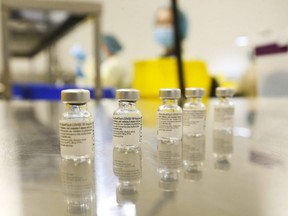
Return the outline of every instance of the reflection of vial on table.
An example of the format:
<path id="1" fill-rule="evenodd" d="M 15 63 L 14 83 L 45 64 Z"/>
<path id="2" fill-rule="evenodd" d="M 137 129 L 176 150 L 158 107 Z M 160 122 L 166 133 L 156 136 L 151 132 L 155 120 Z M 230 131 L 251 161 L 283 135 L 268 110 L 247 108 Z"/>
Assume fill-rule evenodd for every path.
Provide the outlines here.
<path id="1" fill-rule="evenodd" d="M 201 136 L 194 136 L 190 137 L 189 142 L 184 143 L 184 139 L 186 138 L 183 138 L 183 157 L 184 173 L 184 177 L 186 180 L 197 181 L 201 179 L 202 177 L 202 169 L 205 159 L 205 136 L 203 135 Z"/>
<path id="2" fill-rule="evenodd" d="M 220 158 L 227 159 L 231 158 L 233 151 L 233 133 L 232 133 L 225 131 L 218 130 L 214 130 L 213 133 L 213 150 L 216 157 Z"/>
<path id="3" fill-rule="evenodd" d="M 96 215 L 95 198 L 94 169 L 94 165 L 93 160 L 86 160 L 78 161 L 68 160 L 62 159 L 61 166 L 61 176 L 63 192 L 65 196 L 66 205 L 67 205 L 66 215 L 73 216 L 92 216 Z"/>
<path id="4" fill-rule="evenodd" d="M 177 172 L 170 172 L 166 173 L 161 173 L 160 179 L 159 182 L 159 188 L 163 191 L 169 192 L 176 191 L 178 186 L 178 181 L 179 173 Z"/>
<path id="5" fill-rule="evenodd" d="M 185 91 L 185 96 L 187 97 L 188 101 L 184 104 L 183 111 L 183 140 L 186 136 L 188 138 L 192 136 L 201 136 L 205 134 L 205 127 L 206 109 L 205 105 L 202 102 L 202 98 L 204 95 L 204 89 L 202 88 L 186 88 Z"/>
<path id="6" fill-rule="evenodd" d="M 116 91 L 116 97 L 119 101 L 119 108 L 114 112 L 113 117 L 113 140 L 114 148 L 118 148 L 124 150 L 131 150 L 139 148 L 141 146 L 142 138 L 142 115 L 140 111 L 136 107 L 136 102 L 139 98 L 139 91 L 134 89 L 120 89 Z"/>
<path id="7" fill-rule="evenodd" d="M 229 160 L 227 159 L 217 159 L 215 163 L 214 167 L 216 170 L 225 171 L 229 171 L 231 166 L 231 164 Z"/>
<path id="8" fill-rule="evenodd" d="M 172 191 L 176 189 L 177 184 L 178 180 L 178 173 L 180 172 L 181 168 L 181 142 L 172 143 L 161 140 L 159 140 L 157 148 L 158 156 L 158 171 L 160 175 L 160 180 L 159 187 L 164 190 L 168 191 Z"/>
<path id="9" fill-rule="evenodd" d="M 135 203 L 137 198 L 138 193 L 138 188 L 142 174 L 141 155 L 141 149 L 139 148 L 132 150 L 124 150 L 114 147 L 113 152 L 113 169 L 114 173 L 118 178 L 118 184 L 116 192 L 117 198 L 118 203 L 130 202 Z"/>
<path id="10" fill-rule="evenodd" d="M 62 118 L 59 123 L 61 155 L 64 159 L 83 159 L 88 158 L 93 156 L 94 136 L 94 124 L 92 115 L 88 112 L 86 104 L 90 99 L 90 93 L 88 90 L 78 89 L 70 89 L 68 90 L 63 90 L 61 93 L 61 100 L 66 104 L 66 108 L 63 114 Z"/>
<path id="11" fill-rule="evenodd" d="M 182 129 L 182 110 L 180 106 L 178 106 L 178 100 L 181 95 L 180 89 L 160 89 L 160 97 L 163 101 L 163 104 L 158 108 L 157 115 L 157 134 L 158 144 L 157 148 L 158 156 L 158 171 L 160 174 L 160 188 L 170 190 L 175 186 L 178 181 L 178 173 L 181 169 L 181 151 Z"/>

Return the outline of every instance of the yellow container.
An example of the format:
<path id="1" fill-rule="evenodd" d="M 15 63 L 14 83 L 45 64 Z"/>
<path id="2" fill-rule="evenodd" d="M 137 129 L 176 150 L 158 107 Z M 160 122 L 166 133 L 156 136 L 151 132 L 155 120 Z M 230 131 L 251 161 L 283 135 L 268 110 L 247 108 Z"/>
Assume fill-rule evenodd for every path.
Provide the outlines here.
<path id="1" fill-rule="evenodd" d="M 227 80 L 225 76 L 220 74 L 217 74 L 219 75 L 215 75 L 217 76 L 215 77 L 217 81 L 219 84 L 219 86 L 223 87 L 227 87 L 235 89 L 237 89 L 237 83 L 235 81 L 231 81 Z"/>
<path id="2" fill-rule="evenodd" d="M 149 98 L 154 97 L 159 97 L 159 88 L 179 88 L 179 84 L 177 72 L 177 63 L 175 58 L 161 58 L 163 59 L 148 60 L 142 61 L 138 61 L 134 63 L 134 74 L 133 87 L 140 90 L 141 97 L 145 97 Z M 207 70 L 206 64 L 202 61 L 185 61 L 183 64 L 185 80 L 185 87 L 199 87 L 204 88 L 207 96 L 209 95 L 211 83 L 211 78 Z"/>

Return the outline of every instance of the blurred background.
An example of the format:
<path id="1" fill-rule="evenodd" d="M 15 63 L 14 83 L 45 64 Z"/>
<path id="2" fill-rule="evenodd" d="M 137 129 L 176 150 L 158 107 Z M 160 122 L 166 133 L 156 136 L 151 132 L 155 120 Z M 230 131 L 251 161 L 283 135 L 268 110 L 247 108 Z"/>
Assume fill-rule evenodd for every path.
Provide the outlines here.
<path id="1" fill-rule="evenodd" d="M 158 97 L 158 90 L 162 87 L 204 87 L 208 96 L 214 96 L 214 89 L 218 86 L 228 86 L 236 89 L 236 95 L 252 97 L 259 96 L 288 96 L 288 23 L 288 0 L 252 0 L 248 1 L 222 0 L 199 1 L 177 0 L 177 15 L 178 41 L 181 46 L 181 59 L 183 63 L 183 75 L 179 74 L 179 65 L 177 65 L 177 38 L 174 32 L 175 26 L 175 10 L 173 14 L 172 0 L 120 0 L 70 1 L 14 1 L 2 0 L 1 23 L 0 93 L 1 98 L 14 99 L 44 99 L 59 100 L 59 90 L 73 86 L 89 88 L 92 92 L 97 88 L 96 96 L 114 98 L 114 88 L 140 88 L 142 97 Z"/>

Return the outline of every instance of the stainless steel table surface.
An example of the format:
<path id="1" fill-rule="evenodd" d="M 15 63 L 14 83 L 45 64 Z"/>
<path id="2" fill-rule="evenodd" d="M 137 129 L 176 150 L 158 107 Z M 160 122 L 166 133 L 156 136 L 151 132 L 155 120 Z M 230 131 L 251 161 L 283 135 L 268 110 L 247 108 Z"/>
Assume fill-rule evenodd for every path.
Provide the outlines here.
<path id="1" fill-rule="evenodd" d="M 160 176 L 157 171 L 157 145 L 155 125 L 156 121 L 155 115 L 159 100 L 141 100 L 138 105 L 143 113 L 142 176 L 137 192 L 129 194 L 122 194 L 117 191 L 118 179 L 113 172 L 112 113 L 118 104 L 114 101 L 104 100 L 98 103 L 91 102 L 89 108 L 95 118 L 95 158 L 90 161 L 76 162 L 61 160 L 60 153 L 58 131 L 58 119 L 63 109 L 60 103 L 14 101 L 10 102 L 0 101 L 0 216 L 19 216 L 98 215 L 108 216 L 112 215 L 169 216 L 175 215 L 216 216 L 288 216 L 288 171 L 287 167 L 288 157 L 287 129 L 288 125 L 288 99 L 261 98 L 257 100 L 234 99 L 236 109 L 234 134 L 233 141 L 234 149 L 232 157 L 226 164 L 217 164 L 216 159 L 213 154 L 213 141 L 212 130 L 213 108 L 214 99 L 208 102 L 208 113 L 206 127 L 205 150 L 205 160 L 201 172 L 194 176 L 185 175 L 183 171 L 179 173 L 177 181 L 166 183 L 170 191 L 163 190 L 163 185 L 159 187 Z"/>

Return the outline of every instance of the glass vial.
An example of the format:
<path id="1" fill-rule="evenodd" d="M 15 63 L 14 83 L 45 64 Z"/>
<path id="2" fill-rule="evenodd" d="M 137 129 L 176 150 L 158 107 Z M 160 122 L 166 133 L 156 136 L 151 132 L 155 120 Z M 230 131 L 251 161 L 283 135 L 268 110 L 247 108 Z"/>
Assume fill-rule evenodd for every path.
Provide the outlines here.
<path id="1" fill-rule="evenodd" d="M 234 110 L 234 105 L 231 99 L 234 93 L 233 89 L 229 88 L 218 87 L 216 90 L 216 96 L 218 97 L 218 101 L 215 105 L 214 110 L 214 130 L 224 130 L 228 132 L 232 132 L 233 128 Z"/>
<path id="2" fill-rule="evenodd" d="M 141 146 L 142 138 L 142 114 L 136 107 L 136 102 L 139 98 L 139 90 L 131 89 L 118 89 L 116 92 L 116 97 L 119 101 L 119 108 L 114 112 L 113 117 L 113 140 L 114 148 L 118 148 L 125 151 L 132 150 L 137 150 Z"/>
<path id="3" fill-rule="evenodd" d="M 163 101 L 163 104 L 158 108 L 157 115 L 157 132 L 158 144 L 157 148 L 158 156 L 158 170 L 160 174 L 162 179 L 171 176 L 175 176 L 176 172 L 180 172 L 181 166 L 181 158 L 182 124 L 182 110 L 180 106 L 178 106 L 178 100 L 181 95 L 180 89 L 160 89 L 160 97 Z"/>
<path id="4" fill-rule="evenodd" d="M 184 105 L 183 110 L 183 140 L 186 137 L 196 136 L 200 136 L 204 135 L 205 131 L 206 108 L 202 102 L 202 98 L 204 95 L 204 89 L 202 88 L 186 88 L 185 91 L 185 96 L 187 97 L 187 101 Z"/>
<path id="5" fill-rule="evenodd" d="M 65 104 L 65 110 L 59 123 L 60 137 L 60 144 L 61 154 L 62 158 L 67 159 L 71 159 L 75 160 L 89 158 L 93 156 L 94 136 L 94 123 L 92 115 L 87 111 L 87 107 L 86 103 L 90 100 L 90 93 L 88 90 L 78 89 L 70 89 L 61 91 L 61 99 Z"/>
<path id="6" fill-rule="evenodd" d="M 213 147 L 214 155 L 217 160 L 214 168 L 225 170 L 229 169 L 230 165 L 228 159 L 232 156 L 233 150 L 233 129 L 234 109 L 234 105 L 231 99 L 234 93 L 233 89 L 229 88 L 222 88 L 220 87 L 216 89 L 216 94 L 219 99 L 214 108 L 214 118 L 213 143 Z"/>

